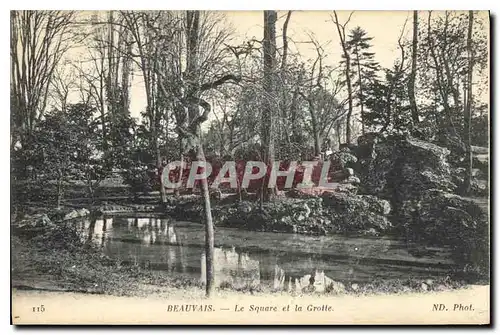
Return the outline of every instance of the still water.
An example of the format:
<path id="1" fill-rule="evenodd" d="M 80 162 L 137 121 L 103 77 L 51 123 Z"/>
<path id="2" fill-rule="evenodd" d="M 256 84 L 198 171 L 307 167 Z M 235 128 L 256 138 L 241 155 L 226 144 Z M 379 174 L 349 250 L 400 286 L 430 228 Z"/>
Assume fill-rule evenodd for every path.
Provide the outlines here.
<path id="1" fill-rule="evenodd" d="M 421 246 L 409 246 L 404 241 L 383 237 L 310 236 L 303 235 L 254 232 L 230 228 L 215 227 L 215 276 L 216 284 L 229 283 L 234 287 L 264 285 L 277 290 L 300 290 L 313 284 L 316 292 L 322 292 L 333 281 L 356 283 L 368 282 L 377 279 L 406 279 L 410 277 L 417 279 L 427 279 L 446 274 L 452 264 L 448 250 L 441 248 L 428 248 Z M 136 264 L 153 270 L 179 274 L 204 281 L 205 277 L 204 226 L 196 223 L 176 221 L 168 218 L 118 217 L 101 218 L 93 221 L 85 220 L 77 223 L 84 239 L 97 245 L 111 258 L 130 264 Z"/>

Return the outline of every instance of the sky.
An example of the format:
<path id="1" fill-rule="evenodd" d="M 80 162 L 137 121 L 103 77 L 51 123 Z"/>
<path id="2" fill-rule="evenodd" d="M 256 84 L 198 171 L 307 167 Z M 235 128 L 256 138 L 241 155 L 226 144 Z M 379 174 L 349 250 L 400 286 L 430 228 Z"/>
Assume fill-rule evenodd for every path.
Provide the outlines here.
<path id="1" fill-rule="evenodd" d="M 367 32 L 368 36 L 373 38 L 371 42 L 376 61 L 386 68 L 391 68 L 400 55 L 397 39 L 401 36 L 411 38 L 412 30 L 412 11 L 337 11 L 340 23 L 344 23 L 352 13 L 351 18 L 346 28 L 347 33 L 358 25 Z M 288 28 L 289 47 L 291 53 L 299 52 L 305 60 L 316 58 L 316 52 L 313 45 L 302 42 L 310 41 L 311 35 L 323 47 L 325 56 L 324 64 L 333 66 L 337 65 L 341 59 L 342 50 L 340 45 L 340 41 L 336 27 L 332 20 L 333 11 L 293 11 Z M 224 11 L 227 23 L 234 31 L 231 44 L 238 45 L 247 40 L 255 39 L 262 40 L 263 36 L 263 11 Z M 132 117 L 140 117 L 140 113 L 145 110 L 146 98 L 144 85 L 139 68 L 134 68 L 130 92 L 131 94 L 130 109 Z M 281 46 L 282 28 L 287 12 L 278 10 L 278 20 L 276 25 L 277 43 L 279 49 Z M 484 94 L 480 99 L 489 100 L 488 93 Z M 418 14 L 421 18 L 429 12 L 425 11 Z M 445 12 L 433 11 L 433 15 L 443 14 Z M 82 48 L 78 48 L 80 55 L 74 57 L 82 57 Z M 489 15 L 484 10 L 480 15 Z M 82 15 L 88 15 L 90 12 L 82 12 Z M 76 92 L 74 98 L 78 98 Z M 214 106 L 214 112 L 218 112 Z"/>
<path id="2" fill-rule="evenodd" d="M 391 67 L 399 55 L 397 41 L 407 18 L 406 33 L 411 32 L 412 11 L 354 11 L 346 31 L 360 25 L 372 38 L 373 50 L 376 54 L 376 59 L 383 67 Z M 313 34 L 320 44 L 324 46 L 326 57 L 325 64 L 334 65 L 341 60 L 341 51 L 340 42 L 336 28 L 331 19 L 332 11 L 293 11 L 288 28 L 288 36 L 292 42 L 309 41 L 309 34 Z M 235 32 L 234 39 L 235 44 L 254 38 L 261 41 L 263 34 L 263 11 L 226 11 L 225 15 L 228 23 L 233 27 Z M 134 118 L 139 116 L 145 105 L 145 91 L 140 76 L 137 72 L 132 83 L 131 94 L 131 114 Z M 288 42 L 291 50 L 298 50 L 305 58 L 315 58 L 315 52 L 310 44 Z M 281 41 L 282 28 L 287 11 L 279 11 L 276 27 L 277 41 Z M 338 11 L 339 21 L 344 23 L 352 11 Z"/>
<path id="3" fill-rule="evenodd" d="M 376 53 L 380 63 L 385 66 L 391 66 L 397 53 L 397 40 L 407 17 L 411 20 L 411 12 L 403 11 L 380 12 L 368 11 L 354 11 L 348 25 L 347 31 L 359 25 L 373 37 L 373 49 Z M 336 28 L 331 18 L 333 11 L 294 11 L 289 22 L 288 35 L 293 41 L 308 41 L 308 33 L 312 33 L 323 46 L 329 43 L 326 48 L 328 58 L 336 62 L 340 60 L 341 53 L 340 42 Z M 256 12 L 227 12 L 228 20 L 235 26 L 239 35 L 249 38 L 253 37 L 262 38 L 263 32 L 263 12 Z M 287 12 L 278 12 L 277 35 L 281 36 L 282 26 Z M 338 11 L 339 21 L 344 23 L 352 11 Z M 298 46 L 302 54 L 307 54 L 307 50 L 312 46 L 303 44 Z M 315 55 L 311 49 L 309 55 Z"/>

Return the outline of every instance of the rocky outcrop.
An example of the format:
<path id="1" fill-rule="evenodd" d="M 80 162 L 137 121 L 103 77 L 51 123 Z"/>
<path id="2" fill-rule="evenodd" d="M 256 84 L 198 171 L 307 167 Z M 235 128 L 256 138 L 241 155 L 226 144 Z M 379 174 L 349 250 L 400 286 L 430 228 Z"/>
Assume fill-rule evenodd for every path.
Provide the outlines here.
<path id="1" fill-rule="evenodd" d="M 250 230 L 280 232 L 299 233 L 319 235 L 342 232 L 377 234 L 386 231 L 392 227 L 388 217 L 391 209 L 389 202 L 370 195 L 358 195 L 350 193 L 325 192 L 320 196 L 294 191 L 295 198 L 287 197 L 278 198 L 268 203 L 264 203 L 261 208 L 259 201 L 243 201 L 227 204 L 214 204 L 212 208 L 212 214 L 216 226 L 223 226 L 244 228 Z M 190 201 L 183 201 L 171 208 L 169 214 L 179 219 L 197 221 L 203 221 L 203 206 L 200 200 L 191 199 Z"/>
<path id="2" fill-rule="evenodd" d="M 398 195 L 408 199 L 426 189 L 435 188 L 451 191 L 457 187 L 451 182 L 450 167 L 446 159 L 451 151 L 431 143 L 402 136 L 391 136 L 386 138 L 377 138 L 370 142 L 361 142 L 364 147 L 359 151 L 365 154 L 360 160 L 359 168 L 361 175 L 361 183 L 365 192 L 370 194 L 385 195 L 389 197 L 394 196 L 394 192 L 401 191 Z"/>
<path id="3" fill-rule="evenodd" d="M 488 260 L 489 232 L 488 213 L 472 200 L 436 189 L 425 190 L 418 198 L 404 202 L 401 211 L 406 220 L 404 225 L 409 235 L 409 239 L 420 242 L 424 241 L 433 244 L 440 245 L 444 244 L 449 245 L 453 248 L 453 255 L 458 263 L 472 263 L 487 269 Z"/>
<path id="4" fill-rule="evenodd" d="M 331 175 L 331 179 L 339 185 L 332 189 L 336 192 L 347 193 L 345 192 L 354 194 L 357 193 L 360 182 L 360 178 L 356 176 L 354 168 L 358 162 L 358 159 L 351 150 L 351 149 L 347 147 L 342 147 L 339 152 L 334 152 L 329 158 L 331 162 L 331 167 L 338 171 Z"/>
<path id="5" fill-rule="evenodd" d="M 463 181 L 463 169 L 454 169 L 452 174 L 447 158 L 451 151 L 434 144 L 404 136 L 366 136 L 358 140 L 357 152 L 359 160 L 357 170 L 360 174 L 362 192 L 379 196 L 389 200 L 393 209 L 393 221 L 398 228 L 402 228 L 409 242 L 414 241 L 451 246 L 454 256 L 459 264 L 473 264 L 482 266 L 487 258 L 488 214 L 472 201 L 453 194 Z M 477 168 L 474 172 L 473 187 L 477 189 L 477 193 L 486 194 L 487 190 L 486 186 L 478 181 L 477 177 L 485 173 Z"/>
<path id="6" fill-rule="evenodd" d="M 370 195 L 358 195 L 346 193 L 329 192 L 322 195 L 324 205 L 324 209 L 328 216 L 336 227 L 338 231 L 348 232 L 359 231 L 368 231 L 383 232 L 393 227 L 387 217 L 391 210 L 389 202 Z"/>
<path id="7" fill-rule="evenodd" d="M 239 227 L 251 230 L 280 232 L 301 233 L 319 235 L 325 235 L 329 230 L 329 220 L 325 219 L 323 215 L 322 204 L 322 199 L 317 197 L 311 197 L 303 199 L 282 199 L 266 203 L 261 208 L 258 202 L 243 201 L 235 204 L 217 207 L 213 208 L 213 216 L 217 225 L 235 227 Z"/>
<path id="8" fill-rule="evenodd" d="M 279 197 L 261 206 L 258 201 L 240 201 L 229 203 L 212 204 L 212 215 L 216 226 L 238 227 L 250 230 L 261 231 L 298 233 L 318 235 L 343 232 L 357 233 L 378 234 L 386 231 L 392 227 L 388 217 L 391 211 L 389 202 L 370 195 L 358 195 L 348 192 L 344 193 L 325 191 L 319 196 L 309 194 L 296 190 L 293 194 L 289 192 L 286 197 Z M 202 223 L 204 219 L 204 209 L 201 199 L 197 198 L 189 199 L 180 199 L 176 205 L 168 208 L 168 214 L 180 220 L 188 220 Z"/>
<path id="9" fill-rule="evenodd" d="M 360 174 L 362 192 L 374 195 L 390 200 L 396 216 L 399 216 L 399 209 L 403 202 L 419 197 L 425 191 L 429 189 L 437 189 L 452 193 L 456 189 L 456 185 L 452 182 L 449 165 L 446 159 L 449 154 L 449 150 L 427 142 L 410 138 L 405 136 L 395 136 L 384 137 L 372 137 L 369 142 L 366 138 L 359 141 L 360 145 L 357 151 L 361 156 L 359 161 L 358 170 Z"/>
<path id="10" fill-rule="evenodd" d="M 343 170 L 347 168 L 351 168 L 357 163 L 358 159 L 351 151 L 349 148 L 345 147 L 340 150 L 336 152 L 335 152 L 330 156 L 330 160 L 333 167 L 334 167 L 338 170 Z"/>

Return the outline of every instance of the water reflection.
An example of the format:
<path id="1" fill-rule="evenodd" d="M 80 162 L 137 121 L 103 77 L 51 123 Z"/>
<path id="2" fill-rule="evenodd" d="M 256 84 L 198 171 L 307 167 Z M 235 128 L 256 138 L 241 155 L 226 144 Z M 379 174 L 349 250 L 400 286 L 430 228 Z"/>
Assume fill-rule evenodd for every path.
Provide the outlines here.
<path id="1" fill-rule="evenodd" d="M 417 259 L 409 254 L 403 242 L 387 239 L 349 238 L 341 237 L 316 237 L 300 235 L 253 232 L 217 227 L 214 257 L 216 285 L 228 284 L 234 287 L 266 285 L 276 290 L 323 292 L 336 281 L 362 282 L 380 278 L 400 278 L 409 276 L 427 278 L 447 270 L 448 255 L 446 250 L 435 250 L 429 253 L 428 258 Z M 105 254 L 120 261 L 170 273 L 180 273 L 205 282 L 204 226 L 198 224 L 179 222 L 166 218 L 143 218 L 107 217 L 83 221 L 78 224 L 84 240 L 101 248 Z"/>

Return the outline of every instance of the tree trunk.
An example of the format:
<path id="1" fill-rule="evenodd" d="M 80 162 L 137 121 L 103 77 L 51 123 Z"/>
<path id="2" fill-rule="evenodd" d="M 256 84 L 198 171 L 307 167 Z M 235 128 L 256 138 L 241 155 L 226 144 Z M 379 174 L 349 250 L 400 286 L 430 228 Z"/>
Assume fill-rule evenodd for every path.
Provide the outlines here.
<path id="1" fill-rule="evenodd" d="M 467 40 L 468 67 L 467 80 L 467 102 L 465 107 L 464 124 L 464 135 L 466 150 L 466 171 L 465 175 L 463 188 L 464 194 L 469 194 L 471 190 L 472 168 L 472 161 L 471 138 L 471 116 L 472 94 L 472 83 L 473 61 L 472 35 L 473 21 L 473 12 L 472 9 L 469 13 L 469 20 Z"/>
<path id="2" fill-rule="evenodd" d="M 264 11 L 264 27 L 263 56 L 264 75 L 263 86 L 264 93 L 262 125 L 262 156 L 264 163 L 269 164 L 274 161 L 274 134 L 273 130 L 274 116 L 272 101 L 275 89 L 274 84 L 274 80 L 276 64 L 276 33 L 275 26 L 277 19 L 277 15 L 276 11 Z M 267 186 L 267 175 L 262 185 L 261 190 L 261 204 L 265 201 L 269 201 L 272 191 Z"/>
<path id="3" fill-rule="evenodd" d="M 444 88 L 447 95 L 451 94 L 453 99 L 455 112 L 456 110 L 457 112 L 460 105 L 459 91 L 455 89 L 454 81 L 454 77 L 451 71 L 450 65 L 450 61 L 446 52 L 448 48 L 448 35 L 447 35 L 449 23 L 449 15 L 448 11 L 445 11 L 445 19 L 443 31 L 443 36 L 442 41 L 440 49 L 441 57 L 444 67 L 446 79 L 446 84 Z"/>
<path id="4" fill-rule="evenodd" d="M 321 153 L 321 143 L 318 124 L 317 125 L 317 120 L 312 101 L 310 99 L 309 101 L 309 105 L 310 103 L 309 109 L 311 117 L 311 123 L 313 132 L 314 144 L 314 154 L 317 158 Z"/>
<path id="5" fill-rule="evenodd" d="M 181 164 L 184 160 L 183 149 L 182 142 L 182 138 L 180 135 L 178 138 L 178 151 Z M 174 196 L 178 198 L 180 195 L 180 190 L 179 188 L 175 188 L 174 191 Z M 183 174 L 182 168 L 182 164 L 179 170 L 179 181 L 182 181 L 182 172 Z"/>
<path id="6" fill-rule="evenodd" d="M 114 22 L 113 11 L 109 11 L 108 16 L 108 51 L 107 55 L 108 67 L 108 72 L 106 80 L 106 87 L 108 103 L 108 110 L 111 116 L 115 116 L 115 88 L 113 85 L 115 76 L 114 69 L 115 56 L 114 49 L 115 45 L 114 40 Z M 109 127 L 113 127 L 113 122 L 111 122 Z"/>
<path id="7" fill-rule="evenodd" d="M 126 55 L 121 57 L 123 57 L 122 74 L 121 93 L 121 97 L 122 111 L 124 115 L 129 116 L 130 114 L 130 96 L 129 92 L 130 76 L 132 61 L 129 56 L 132 52 L 132 44 L 129 39 L 129 35 L 128 30 L 123 30 L 123 38 L 122 43 L 126 45 Z M 120 49 L 124 45 L 119 45 Z"/>
<path id="8" fill-rule="evenodd" d="M 316 131 L 315 134 L 314 139 L 315 153 L 315 157 L 319 157 L 321 154 L 321 147 L 322 141 L 318 131 Z"/>
<path id="9" fill-rule="evenodd" d="M 298 90 L 296 89 L 293 93 L 290 108 L 291 131 L 292 133 L 292 141 L 295 142 L 297 141 L 299 133 L 297 123 L 297 106 L 298 94 Z"/>
<path id="10" fill-rule="evenodd" d="M 347 54 L 346 76 L 346 80 L 348 92 L 348 112 L 346 116 L 346 142 L 347 144 L 351 144 L 351 118 L 353 109 L 352 94 L 352 90 L 350 74 L 350 65 L 347 65 L 350 63 L 350 59 L 348 55 Z"/>
<path id="11" fill-rule="evenodd" d="M 154 146 L 156 158 L 156 162 L 157 170 L 160 175 L 160 187 L 161 203 L 164 204 L 167 202 L 166 197 L 166 191 L 163 184 L 163 180 L 161 177 L 161 172 L 163 169 L 163 163 L 157 137 L 154 140 Z M 157 134 L 157 132 L 155 129 L 155 133 Z"/>
<path id="12" fill-rule="evenodd" d="M 60 208 L 61 206 L 63 196 L 62 181 L 62 176 L 59 176 L 57 184 L 57 208 Z"/>
<path id="13" fill-rule="evenodd" d="M 337 137 L 338 145 L 338 149 L 340 149 L 340 146 L 342 142 L 342 131 L 341 124 L 342 123 L 338 122 L 336 128 Z"/>
<path id="14" fill-rule="evenodd" d="M 160 188 L 161 200 L 161 204 L 165 204 L 167 203 L 167 199 L 166 190 L 163 184 L 163 178 L 161 178 L 161 174 L 163 169 L 163 164 L 160 163 L 159 173 L 160 179 Z"/>
<path id="15" fill-rule="evenodd" d="M 291 17 L 292 11 L 288 11 L 283 27 L 283 33 L 282 37 L 283 41 L 283 53 L 282 58 L 281 69 L 282 73 L 286 70 L 288 49 L 288 44 L 287 33 L 289 22 Z"/>
<path id="16" fill-rule="evenodd" d="M 209 297 L 213 295 L 214 290 L 215 286 L 214 274 L 214 232 L 209 190 L 208 186 L 208 182 L 206 178 L 201 179 L 202 192 L 205 212 L 205 244 L 206 266 L 206 296 Z M 201 142 L 199 143 L 197 150 L 196 157 L 198 161 L 206 162 L 205 157 Z"/>
<path id="17" fill-rule="evenodd" d="M 94 189 L 91 178 L 89 179 L 87 183 L 88 190 L 90 199 L 90 203 L 93 204 L 94 204 Z"/>
<path id="18" fill-rule="evenodd" d="M 351 120 L 353 108 L 353 104 L 352 91 L 350 63 L 351 62 L 349 53 L 347 49 L 346 41 L 345 36 L 345 28 L 346 24 L 341 25 L 338 20 L 337 14 L 334 10 L 335 22 L 341 43 L 342 48 L 346 64 L 345 69 L 346 82 L 347 86 L 348 96 L 348 111 L 346 117 L 346 143 L 351 145 Z"/>
<path id="19" fill-rule="evenodd" d="M 363 97 L 362 76 L 359 57 L 359 52 L 356 47 L 357 68 L 358 72 L 358 76 L 359 94 L 359 98 L 361 116 L 362 128 L 362 134 L 365 134 L 365 117 L 364 112 Z"/>
<path id="20" fill-rule="evenodd" d="M 417 67 L 417 58 L 418 36 L 418 12 L 416 9 L 413 13 L 413 29 L 412 52 L 412 60 L 411 71 L 408 82 L 408 92 L 411 111 L 414 125 L 416 125 L 419 123 L 418 110 L 416 102 L 415 93 L 415 83 Z"/>
<path id="21" fill-rule="evenodd" d="M 188 85 L 186 93 L 189 102 L 188 107 L 188 119 L 190 124 L 199 118 L 199 103 L 200 93 L 196 84 L 199 80 L 200 70 L 199 72 L 198 54 L 200 11 L 188 11 L 186 16 L 187 30 L 187 42 L 186 69 L 186 77 Z M 208 182 L 206 176 L 202 180 L 202 194 L 204 203 L 205 219 L 205 243 L 206 265 L 206 296 L 210 298 L 213 294 L 215 286 L 214 273 L 214 233 L 209 191 L 208 186 Z M 198 123 L 192 134 L 196 137 L 194 142 L 198 144 L 195 150 L 196 160 L 206 162 L 202 146 L 200 122 Z"/>

